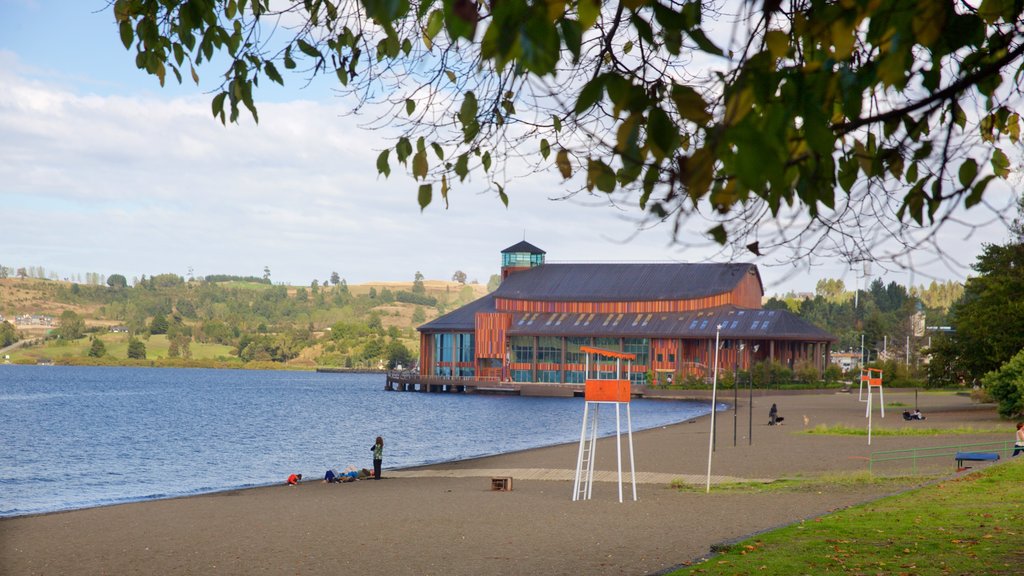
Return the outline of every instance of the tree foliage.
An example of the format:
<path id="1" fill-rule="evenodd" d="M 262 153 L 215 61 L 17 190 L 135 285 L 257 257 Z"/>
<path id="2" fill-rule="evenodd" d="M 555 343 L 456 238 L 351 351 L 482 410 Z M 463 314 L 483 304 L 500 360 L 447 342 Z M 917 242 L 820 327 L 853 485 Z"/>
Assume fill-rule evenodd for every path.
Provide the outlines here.
<path id="1" fill-rule="evenodd" d="M 119 274 L 111 274 L 107 279 L 107 285 L 113 288 L 127 288 L 127 280 L 123 275 Z"/>
<path id="2" fill-rule="evenodd" d="M 144 343 L 138 339 L 133 337 L 129 339 L 127 350 L 127 358 L 132 359 L 146 359 L 146 348 Z"/>
<path id="3" fill-rule="evenodd" d="M 72 310 L 66 310 L 61 313 L 58 328 L 58 332 L 61 338 L 68 340 L 74 340 L 82 337 L 85 330 L 85 323 L 81 316 Z"/>
<path id="4" fill-rule="evenodd" d="M 100 358 L 106 355 L 106 347 L 104 343 L 100 338 L 96 337 L 97 338 L 93 338 L 88 352 L 88 356 L 95 358 Z"/>
<path id="5" fill-rule="evenodd" d="M 982 381 L 985 388 L 988 392 L 998 403 L 998 410 L 1003 417 L 1016 417 L 1024 415 L 1024 348 L 999 368 L 985 375 Z"/>
<path id="6" fill-rule="evenodd" d="M 0 322 L 0 347 L 5 347 L 15 343 L 19 340 L 18 334 L 13 324 L 5 320 L 5 321 Z"/>
<path id="7" fill-rule="evenodd" d="M 1023 3 L 998 0 L 965 3 L 948 0 L 800 0 L 741 3 L 727 23 L 723 4 L 690 1 L 606 3 L 597 0 L 476 2 L 469 0 L 309 0 L 278 5 L 267 0 L 113 0 L 113 10 L 123 45 L 136 53 L 136 66 L 159 78 L 188 76 L 198 84 L 197 66 L 226 55 L 227 66 L 211 104 L 214 117 L 235 123 L 243 107 L 258 121 L 254 93 L 261 80 L 284 84 L 283 69 L 305 76 L 332 75 L 359 110 L 378 103 L 378 126 L 390 124 L 401 134 L 377 157 L 376 168 L 387 177 L 395 166 L 411 173 L 424 209 L 439 196 L 446 206 L 453 186 L 485 181 L 506 205 L 519 158 L 528 157 L 523 170 L 546 169 L 558 172 L 573 189 L 635 204 L 653 220 L 673 220 L 676 240 L 693 241 L 687 219 L 697 214 L 707 219 L 702 238 L 760 254 L 785 245 L 802 254 L 838 253 L 852 261 L 875 257 L 880 241 L 896 234 L 908 251 L 933 238 L 933 232 L 955 209 L 983 204 L 990 183 L 1011 173 L 1007 148 L 1019 144 L 1021 121 L 1017 108 L 1024 41 Z"/>

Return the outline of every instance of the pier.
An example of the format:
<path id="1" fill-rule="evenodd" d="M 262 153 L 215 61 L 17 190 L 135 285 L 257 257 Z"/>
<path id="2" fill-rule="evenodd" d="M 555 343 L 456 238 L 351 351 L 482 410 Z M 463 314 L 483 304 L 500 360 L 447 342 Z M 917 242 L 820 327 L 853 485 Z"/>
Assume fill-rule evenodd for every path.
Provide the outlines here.
<path id="1" fill-rule="evenodd" d="M 412 371 L 389 371 L 386 376 L 385 391 L 448 393 L 479 393 L 555 397 L 582 397 L 584 393 L 584 384 L 501 382 L 496 380 L 461 378 L 422 375 Z"/>

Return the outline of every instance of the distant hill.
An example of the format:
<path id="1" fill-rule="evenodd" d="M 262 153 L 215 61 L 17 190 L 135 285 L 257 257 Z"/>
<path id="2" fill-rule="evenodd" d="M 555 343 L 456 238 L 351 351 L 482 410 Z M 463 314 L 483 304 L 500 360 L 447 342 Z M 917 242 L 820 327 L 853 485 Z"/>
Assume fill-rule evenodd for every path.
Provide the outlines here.
<path id="1" fill-rule="evenodd" d="M 309 368 L 318 366 L 375 368 L 400 363 L 406 366 L 418 357 L 419 339 L 415 327 L 487 293 L 486 286 L 435 280 L 412 282 L 372 282 L 351 286 L 342 281 L 324 286 L 293 286 L 265 284 L 258 279 L 186 280 L 175 275 L 165 274 L 141 279 L 133 286 L 121 288 L 30 278 L 0 278 L 0 313 L 21 339 L 46 338 L 44 343 L 9 351 L 10 361 L 28 363 L 46 360 L 62 363 L 137 363 L 128 359 L 129 341 L 140 340 L 146 349 L 146 363 L 247 365 L 253 363 Z M 52 318 L 51 325 L 20 323 L 15 320 L 25 315 Z M 70 328 L 74 319 L 81 320 L 81 333 Z"/>

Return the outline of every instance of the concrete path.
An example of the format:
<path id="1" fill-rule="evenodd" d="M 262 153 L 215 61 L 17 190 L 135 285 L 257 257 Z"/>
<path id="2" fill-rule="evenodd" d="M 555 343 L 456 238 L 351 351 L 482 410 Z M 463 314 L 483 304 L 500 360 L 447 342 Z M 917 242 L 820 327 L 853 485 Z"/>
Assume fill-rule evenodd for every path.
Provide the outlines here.
<path id="1" fill-rule="evenodd" d="M 494 478 L 503 477 L 510 477 L 514 480 L 574 481 L 575 477 L 575 469 L 525 468 L 497 468 L 437 469 L 430 469 L 385 471 L 382 475 L 383 478 L 451 478 L 482 477 Z M 661 484 L 668 485 L 677 480 L 686 484 L 701 485 L 706 484 L 708 477 L 692 474 L 653 472 L 637 472 L 636 484 Z M 731 476 L 711 475 L 711 483 L 716 484 L 752 482 L 768 483 L 771 479 L 755 478 L 740 478 Z M 594 470 L 594 481 L 603 482 L 618 482 L 617 471 Z M 631 483 L 629 472 L 624 470 L 622 482 Z"/>

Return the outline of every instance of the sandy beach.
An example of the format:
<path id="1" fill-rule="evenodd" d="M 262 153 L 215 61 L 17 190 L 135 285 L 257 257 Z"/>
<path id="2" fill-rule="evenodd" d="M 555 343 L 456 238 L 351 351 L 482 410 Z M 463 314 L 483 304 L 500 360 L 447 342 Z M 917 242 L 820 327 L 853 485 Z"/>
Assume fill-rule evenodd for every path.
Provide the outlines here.
<path id="1" fill-rule="evenodd" d="M 577 443 L 400 471 L 385 470 L 383 479 L 332 485 L 314 481 L 291 487 L 278 486 L 0 520 L 0 575 L 112 574 L 325 574 L 332 573 L 446 575 L 511 574 L 656 574 L 706 555 L 713 545 L 887 495 L 894 486 L 861 484 L 844 490 L 754 493 L 743 491 L 677 491 L 668 485 L 673 477 L 703 487 L 707 468 L 710 421 L 703 419 L 634 434 L 639 501 L 631 501 L 630 484 L 624 486 L 626 501 L 619 504 L 615 477 L 614 439 L 600 441 L 595 464 L 600 473 L 590 501 L 571 501 Z M 741 396 L 736 419 L 732 410 L 719 414 L 712 470 L 714 482 L 808 477 L 864 471 L 871 452 L 1013 440 L 1013 424 L 1000 420 L 993 405 L 974 404 L 965 396 L 920 394 L 917 401 L 927 421 L 904 422 L 901 407 L 887 409 L 885 419 L 873 414 L 874 429 L 902 427 L 1004 429 L 992 434 L 873 437 L 871 447 L 864 436 L 811 435 L 800 432 L 820 424 L 866 427 L 865 406 L 853 393 L 788 394 L 777 392 L 753 398 L 753 441 L 748 440 L 748 402 Z M 886 401 L 914 407 L 914 391 L 886 391 Z M 956 472 L 951 457 L 924 462 L 932 471 Z M 512 476 L 513 491 L 490 490 L 493 476 Z M 768 408 L 776 402 L 786 425 L 767 427 Z M 878 468 L 876 474 L 894 473 L 893 467 Z M 605 408 L 601 418 L 612 418 L 613 410 Z M 732 402 L 732 391 L 719 400 Z"/>

